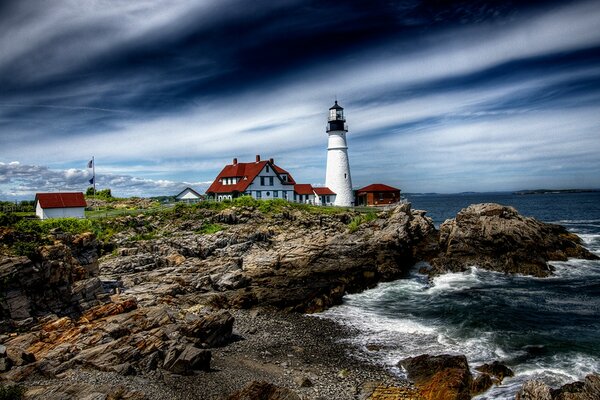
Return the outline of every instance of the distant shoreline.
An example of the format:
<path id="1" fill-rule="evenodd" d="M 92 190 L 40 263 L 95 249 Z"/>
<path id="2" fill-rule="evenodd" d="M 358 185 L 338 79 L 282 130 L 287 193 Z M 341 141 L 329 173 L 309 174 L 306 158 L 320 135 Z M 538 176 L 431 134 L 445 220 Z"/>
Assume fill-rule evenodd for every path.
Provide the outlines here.
<path id="1" fill-rule="evenodd" d="M 525 190 L 513 192 L 513 194 L 518 195 L 544 194 L 556 194 L 577 193 L 585 193 L 600 192 L 600 189 L 565 189 L 561 190 L 541 189 L 535 190 Z"/>

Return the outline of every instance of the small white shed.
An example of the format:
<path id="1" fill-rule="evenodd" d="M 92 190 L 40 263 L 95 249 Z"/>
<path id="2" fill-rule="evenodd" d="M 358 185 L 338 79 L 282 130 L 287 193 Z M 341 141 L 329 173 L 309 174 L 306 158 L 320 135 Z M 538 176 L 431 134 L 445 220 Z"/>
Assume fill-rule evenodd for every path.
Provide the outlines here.
<path id="1" fill-rule="evenodd" d="M 41 220 L 52 218 L 85 218 L 85 208 L 87 205 L 83 193 L 79 192 L 60 192 L 58 193 L 37 193 L 35 199 L 36 214 Z"/>
<path id="2" fill-rule="evenodd" d="M 184 190 L 177 195 L 176 196 L 177 201 L 180 201 L 190 203 L 194 203 L 198 202 L 202 200 L 202 196 L 198 193 L 192 189 L 188 187 L 187 186 Z"/>

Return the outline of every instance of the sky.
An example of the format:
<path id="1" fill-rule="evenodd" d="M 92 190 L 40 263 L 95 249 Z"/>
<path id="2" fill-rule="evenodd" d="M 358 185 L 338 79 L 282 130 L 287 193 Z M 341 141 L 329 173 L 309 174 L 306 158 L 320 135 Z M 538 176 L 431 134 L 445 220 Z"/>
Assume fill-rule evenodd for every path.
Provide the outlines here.
<path id="1" fill-rule="evenodd" d="M 353 185 L 357 188 L 373 183 L 386 183 L 407 192 L 510 191 L 524 189 L 600 188 L 600 1 L 410 1 L 207 0 L 197 1 L 169 0 L 55 0 L 5 1 L 0 1 L 0 200 L 32 199 L 36 192 L 65 190 L 86 191 L 91 174 L 86 162 L 95 157 L 97 188 L 109 188 L 118 196 L 175 195 L 188 185 L 202 193 L 226 163 L 236 157 L 240 162 L 272 158 L 302 183 L 324 184 L 327 149 L 326 118 L 335 98 L 344 108 L 349 130 L 347 137 Z"/>

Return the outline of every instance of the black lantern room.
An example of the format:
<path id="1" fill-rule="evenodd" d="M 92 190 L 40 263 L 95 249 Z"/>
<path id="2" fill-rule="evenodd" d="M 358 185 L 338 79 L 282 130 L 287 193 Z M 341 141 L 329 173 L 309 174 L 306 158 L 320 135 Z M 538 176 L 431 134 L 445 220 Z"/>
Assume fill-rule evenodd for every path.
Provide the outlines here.
<path id="1" fill-rule="evenodd" d="M 328 119 L 327 132 L 332 131 L 347 131 L 348 130 L 346 125 L 342 107 L 338 105 L 337 99 L 334 104 L 329 110 L 329 115 Z"/>

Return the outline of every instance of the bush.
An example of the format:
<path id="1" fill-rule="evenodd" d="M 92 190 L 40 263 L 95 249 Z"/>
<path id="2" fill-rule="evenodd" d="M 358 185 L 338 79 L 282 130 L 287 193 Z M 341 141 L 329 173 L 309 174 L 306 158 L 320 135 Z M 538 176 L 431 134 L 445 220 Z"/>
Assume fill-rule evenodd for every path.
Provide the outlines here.
<path id="1" fill-rule="evenodd" d="M 9 386 L 5 386 L 0 383 L 0 400 L 18 400 L 22 399 L 24 394 L 26 390 L 24 387 L 17 385 Z"/>
<path id="2" fill-rule="evenodd" d="M 13 213 L 8 213 L 0 212 L 0 226 L 11 226 L 13 225 L 20 220 L 20 217 L 19 217 Z"/>
<path id="3" fill-rule="evenodd" d="M 363 224 L 364 223 L 372 221 L 376 219 L 377 219 L 377 214 L 373 212 L 367 212 L 369 213 L 359 215 L 359 216 L 355 217 L 349 222 L 348 227 L 349 232 L 352 233 L 358 230 L 359 226 Z"/>
<path id="4" fill-rule="evenodd" d="M 220 231 L 224 229 L 221 225 L 213 223 L 204 223 L 201 228 L 195 231 L 195 233 L 200 234 L 212 234 Z"/>

